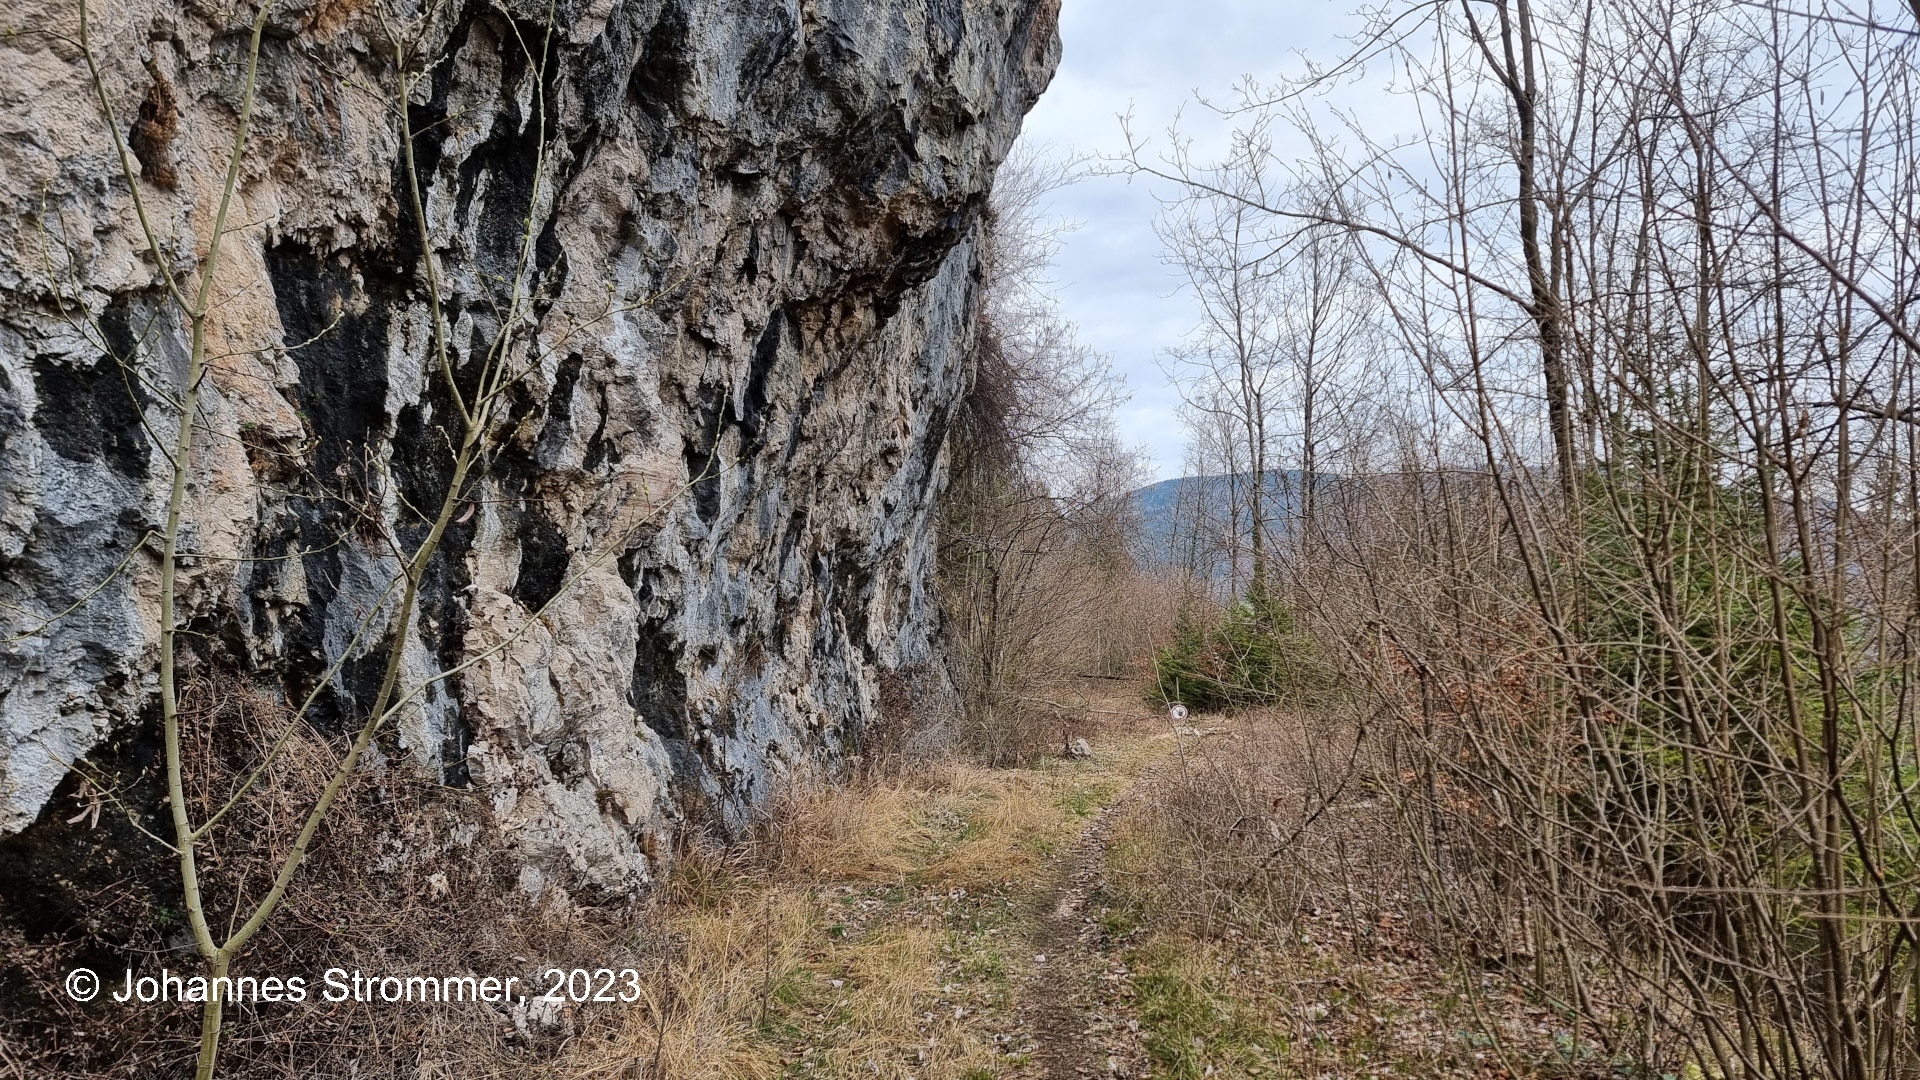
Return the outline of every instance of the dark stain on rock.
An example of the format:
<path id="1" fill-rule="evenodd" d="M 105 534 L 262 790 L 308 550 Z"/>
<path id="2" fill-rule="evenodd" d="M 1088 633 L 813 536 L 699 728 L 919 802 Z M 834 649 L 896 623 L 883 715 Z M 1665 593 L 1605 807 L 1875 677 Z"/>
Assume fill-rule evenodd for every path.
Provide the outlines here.
<path id="1" fill-rule="evenodd" d="M 322 259 L 295 243 L 269 247 L 264 256 L 288 346 L 301 378 L 295 396 L 311 441 L 311 481 L 291 499 L 306 585 L 307 609 L 288 629 L 288 692 L 298 700 L 325 674 L 331 647 L 327 632 L 347 569 L 347 545 L 366 531 L 377 477 L 372 466 L 388 427 L 386 410 L 389 318 L 404 307 L 404 292 L 399 280 L 366 274 L 340 259 Z M 391 637 L 346 662 L 317 699 L 308 717 L 318 730 L 335 733 L 357 728 L 376 697 Z M 393 458 L 399 474 L 425 467 L 433 452 L 399 445 L 403 431 L 396 429 Z M 421 616 L 444 590 L 434 572 L 445 560 L 430 565 L 421 598 Z M 413 506 L 439 504 L 417 489 L 406 492 Z M 422 530 L 402 520 L 401 537 L 417 542 Z M 342 611 L 337 618 L 358 620 L 359 611 Z M 438 447 L 440 439 L 421 439 L 422 445 Z"/>
<path id="2" fill-rule="evenodd" d="M 690 741 L 686 678 L 683 669 L 683 646 L 664 618 L 644 614 L 658 598 L 661 587 L 658 570 L 636 570 L 635 575 L 639 582 L 636 592 L 643 614 L 638 625 L 634 660 L 627 698 L 629 703 L 644 724 L 660 738 L 668 754 L 674 783 L 682 788 L 684 793 L 697 793 L 704 768 Z M 629 574 L 629 563 L 622 568 L 623 576 Z"/>
<path id="3" fill-rule="evenodd" d="M 557 464 L 574 430 L 574 398 L 584 364 L 582 355 L 576 352 L 568 354 L 557 366 L 553 386 L 545 406 L 545 418 L 535 448 L 535 461 L 542 467 L 551 467 Z"/>
<path id="4" fill-rule="evenodd" d="M 454 788 L 465 788 L 471 786 L 471 774 L 467 756 L 472 740 L 471 727 L 460 713 L 450 710 L 449 722 L 440 747 L 442 785 Z M 445 700 L 452 702 L 458 699 L 436 688 L 436 692 Z"/>
<path id="5" fill-rule="evenodd" d="M 420 198 L 424 204 L 434 184 L 443 154 L 443 144 L 448 135 L 448 95 L 455 69 L 455 62 L 470 36 L 474 20 L 463 17 L 456 25 L 441 56 L 428 77 L 429 91 L 425 102 L 417 104 L 410 100 L 406 105 L 409 128 L 412 134 L 414 164 Z M 424 233 L 413 211 L 412 179 L 408 174 L 405 150 L 395 156 L 393 186 L 398 204 L 398 223 L 395 264 L 417 273 L 424 253 Z"/>
<path id="6" fill-rule="evenodd" d="M 770 376 L 785 352 L 798 348 L 792 322 L 785 309 L 775 309 L 756 343 L 751 357 L 745 385 L 736 409 L 735 417 L 749 446 L 756 451 L 761 444 L 770 404 L 769 385 Z"/>
<path id="7" fill-rule="evenodd" d="M 149 476 L 149 440 L 140 416 L 145 400 L 136 400 L 138 382 L 124 375 L 114 356 L 102 356 L 91 364 L 74 366 L 44 359 L 33 366 L 38 402 L 33 423 L 54 453 L 70 461 L 103 464 L 122 475 L 143 480 Z M 133 350 L 123 321 L 127 316 L 126 307 L 113 307 L 101 318 L 101 329 L 113 351 L 131 362 Z"/>
<path id="8" fill-rule="evenodd" d="M 537 503 L 530 503 L 519 524 L 520 565 L 512 591 L 513 598 L 530 611 L 539 611 L 556 596 L 565 582 L 571 558 L 566 535 L 550 520 Z"/>
<path id="9" fill-rule="evenodd" d="M 694 76 L 693 59 L 694 51 L 690 46 L 692 17 L 685 3 L 675 0 L 666 5 L 644 38 L 636 66 L 632 68 L 628 84 L 629 98 L 657 123 L 669 123 L 677 111 L 680 91 Z"/>
<path id="10" fill-rule="evenodd" d="M 94 1036 L 72 1023 L 72 1014 L 48 1010 L 45 988 L 65 970 L 84 966 L 108 978 L 130 966 L 141 966 L 164 948 L 165 937 L 183 924 L 177 858 L 154 838 L 172 831 L 162 812 L 162 755 L 156 710 L 118 731 L 88 755 L 85 771 L 114 789 L 114 802 L 105 802 L 75 771 L 66 775 L 31 827 L 0 839 L 0 940 L 25 943 L 30 947 L 0 949 L 0 1016 L 6 1017 L 8 1037 L 85 1056 L 97 1045 L 113 1043 L 112 1032 Z M 48 970 L 51 957 L 58 957 L 58 970 Z M 7 709 L 6 694 L 0 691 L 0 710 Z"/>
<path id="11" fill-rule="evenodd" d="M 719 441 L 723 425 L 724 387 L 709 382 L 701 384 L 695 394 L 693 418 L 684 441 L 684 457 L 691 484 L 692 504 L 696 518 L 704 524 L 711 526 L 718 517 L 721 493 L 720 473 L 726 464 L 719 453 Z"/>
<path id="12" fill-rule="evenodd" d="M 795 52 L 798 40 L 797 27 L 792 14 L 784 6 L 765 5 L 752 43 L 747 47 L 740 71 L 740 94 L 743 99 L 751 98 Z"/>
<path id="13" fill-rule="evenodd" d="M 353 269 L 338 260 L 324 260 L 294 243 L 267 248 L 265 261 L 288 346 L 300 376 L 296 399 L 315 445 L 313 463 L 319 482 L 354 498 L 367 492 L 369 456 L 385 431 L 389 317 L 400 305 L 385 302 L 399 297 L 367 297 Z"/>
<path id="14" fill-rule="evenodd" d="M 166 848 L 134 826 L 123 807 L 105 803 L 97 823 L 86 817 L 73 821 L 66 820 L 95 799 L 78 769 L 64 778 L 32 827 L 0 841 L 0 917 L 33 940 L 95 933 L 109 921 L 97 902 L 132 872 L 152 893 L 177 892 L 179 883 L 167 873 L 178 865 Z M 161 745 L 157 714 L 120 730 L 88 756 L 88 772 L 121 786 L 116 797 L 140 819 L 140 826 L 159 836 L 171 833 L 171 823 L 160 819 L 164 792 Z M 20 985 L 1 979 L 0 986 Z"/>
<path id="15" fill-rule="evenodd" d="M 542 148 L 543 118 L 524 114 L 515 90 L 523 80 L 537 77 L 509 30 L 501 33 L 502 88 L 488 136 L 462 159 L 458 168 L 454 215 L 463 235 L 472 237 L 477 247 L 470 253 L 477 269 L 494 281 L 503 301 L 518 275 L 529 214 L 540 179 L 538 172 Z M 541 41 L 537 29 L 530 41 Z"/>
<path id="16" fill-rule="evenodd" d="M 430 371 L 420 403 L 403 408 L 396 420 L 389 471 L 414 512 L 403 511 L 397 530 L 409 548 L 423 542 L 452 482 L 455 463 L 452 447 L 460 440 L 459 411 L 444 376 Z M 469 614 L 463 599 L 471 580 L 467 560 L 478 525 L 478 512 L 472 501 L 483 493 L 470 483 L 468 490 L 457 493 L 461 503 L 446 526 L 437 551 L 422 574 L 416 619 L 420 638 L 431 647 L 443 668 L 457 665 L 464 653 Z M 443 781 L 460 786 L 466 783 L 465 751 L 471 735 L 456 707 L 446 712 L 449 727 L 442 746 Z M 437 685 L 443 700 L 451 706 L 459 700 L 463 676 L 455 676 Z"/>

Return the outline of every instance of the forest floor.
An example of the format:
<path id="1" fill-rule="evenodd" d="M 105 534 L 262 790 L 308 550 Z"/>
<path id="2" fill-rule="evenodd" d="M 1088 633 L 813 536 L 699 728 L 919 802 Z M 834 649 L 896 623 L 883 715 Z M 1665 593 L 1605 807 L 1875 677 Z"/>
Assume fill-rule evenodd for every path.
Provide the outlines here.
<path id="1" fill-rule="evenodd" d="M 1234 737 L 1228 728 L 1172 730 L 1137 706 L 1118 703 L 1136 718 L 1098 731 L 1089 760 L 1054 759 L 1007 770 L 949 764 L 793 800 L 767 845 L 749 854 L 684 859 L 659 923 L 671 944 L 645 1002 L 619 1029 L 572 1041 L 574 1076 L 990 1078 L 1169 1077 L 1590 1076 L 1548 1014 L 1489 973 L 1473 972 L 1471 995 L 1372 897 L 1362 918 L 1333 907 L 1310 907 L 1284 928 L 1201 927 L 1126 883 L 1153 831 L 1139 826 L 1155 782 L 1194 742 Z"/>

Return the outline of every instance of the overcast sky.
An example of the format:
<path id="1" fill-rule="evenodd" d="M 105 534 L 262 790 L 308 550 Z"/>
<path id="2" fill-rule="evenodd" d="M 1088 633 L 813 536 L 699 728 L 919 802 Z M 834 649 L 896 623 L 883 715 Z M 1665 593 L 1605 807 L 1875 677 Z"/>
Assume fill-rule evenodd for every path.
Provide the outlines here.
<path id="1" fill-rule="evenodd" d="M 1339 35 L 1351 29 L 1353 0 L 1065 0 L 1062 17 L 1063 61 L 1048 91 L 1025 122 L 1024 139 L 1058 153 L 1115 154 L 1125 145 L 1117 115 L 1132 109 L 1136 130 L 1164 143 L 1164 131 L 1184 105 L 1183 131 L 1198 136 L 1200 146 L 1219 145 L 1224 128 L 1195 98 L 1196 92 L 1221 102 L 1244 74 L 1267 80 L 1297 68 L 1301 51 L 1323 59 L 1337 54 Z M 1156 363 L 1159 355 L 1182 340 L 1196 320 L 1176 272 L 1164 265 L 1152 222 L 1160 204 L 1146 182 L 1098 177 L 1066 189 L 1053 196 L 1053 213 L 1080 224 L 1067 238 L 1054 273 L 1062 303 L 1085 341 L 1110 356 L 1133 396 L 1120 412 L 1121 436 L 1147 450 L 1157 479 L 1181 475 L 1184 438 L 1176 418 L 1177 395 Z"/>

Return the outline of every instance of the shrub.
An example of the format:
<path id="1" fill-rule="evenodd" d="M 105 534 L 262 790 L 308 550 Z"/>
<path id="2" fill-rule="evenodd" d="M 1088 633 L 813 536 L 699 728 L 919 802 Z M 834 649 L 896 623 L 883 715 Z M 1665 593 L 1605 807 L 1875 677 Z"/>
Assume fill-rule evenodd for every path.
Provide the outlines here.
<path id="1" fill-rule="evenodd" d="M 1181 615 L 1173 642 L 1156 653 L 1152 699 L 1162 706 L 1178 702 L 1200 710 L 1227 710 L 1251 706 L 1279 704 L 1307 705 L 1323 701 L 1331 680 L 1310 639 L 1296 629 L 1291 611 L 1273 594 L 1258 594 L 1234 603 L 1210 626 L 1187 611 Z"/>

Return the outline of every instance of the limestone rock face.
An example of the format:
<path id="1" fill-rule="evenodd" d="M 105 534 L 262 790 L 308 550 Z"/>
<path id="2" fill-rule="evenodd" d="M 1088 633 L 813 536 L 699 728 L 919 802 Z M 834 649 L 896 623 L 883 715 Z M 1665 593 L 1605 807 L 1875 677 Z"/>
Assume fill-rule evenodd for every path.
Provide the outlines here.
<path id="1" fill-rule="evenodd" d="M 484 470 L 425 578 L 419 620 L 403 644 L 410 681 L 458 668 L 411 701 L 384 744 L 482 796 L 532 883 L 556 878 L 619 894 L 645 886 L 654 836 L 695 807 L 735 824 L 783 778 L 849 754 L 895 680 L 939 697 L 931 528 L 948 420 L 964 390 L 979 276 L 978 226 L 992 176 L 1058 59 L 1055 0 L 281 0 L 269 15 L 251 133 L 216 275 L 201 423 L 189 472 L 181 598 L 194 677 L 245 679 L 295 703 L 318 689 L 312 721 L 324 731 L 356 726 L 379 678 L 379 662 L 357 659 L 390 632 L 383 596 L 400 568 L 390 539 L 417 540 L 416 513 L 446 486 L 453 401 L 432 352 L 430 249 L 456 378 L 468 379 L 502 334 L 516 374 Z M 103 94 L 127 142 L 159 256 L 145 237 L 79 43 L 78 0 L 23 0 L 3 22 L 44 31 L 0 38 L 0 835 L 31 826 L 76 763 L 116 730 L 152 723 L 158 652 L 157 560 L 139 542 L 161 527 L 173 473 L 165 453 L 189 348 L 161 263 L 191 270 L 207 247 L 238 117 L 251 9 L 168 0 L 94 0 L 89 31 Z M 410 119 L 424 225 L 412 209 L 399 116 Z M 415 49 L 412 92 L 402 101 L 396 44 Z"/>

